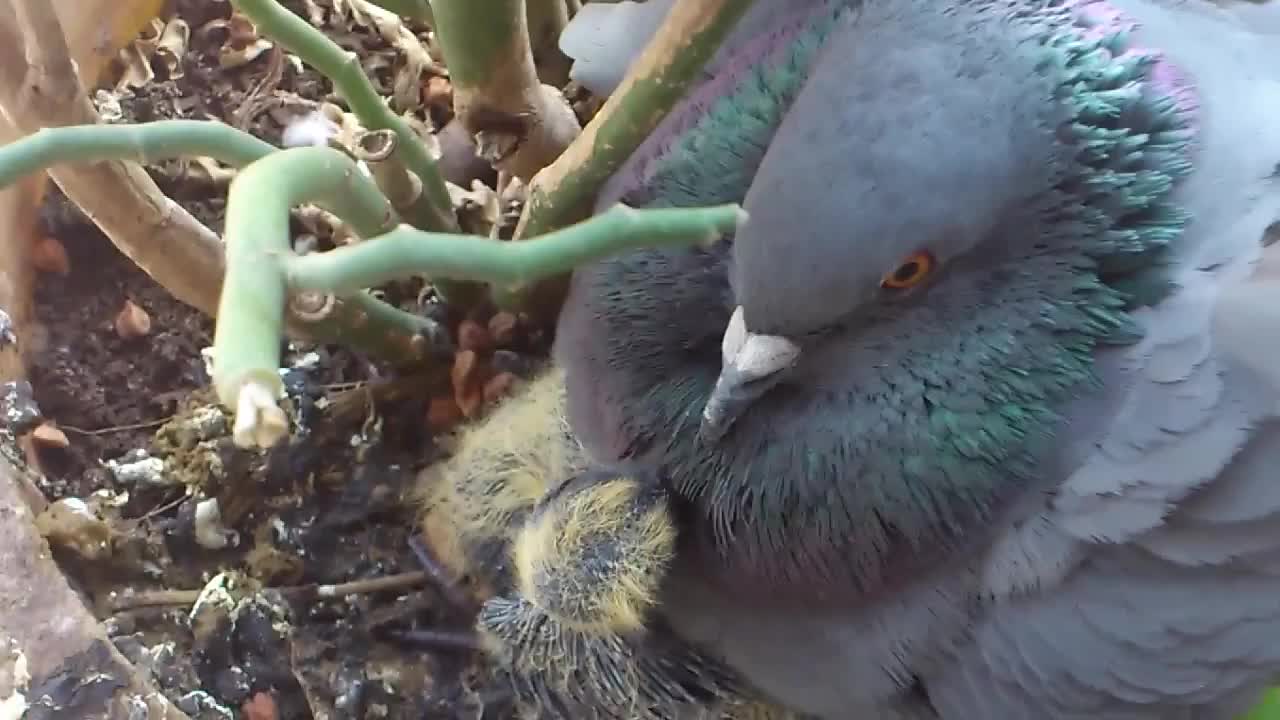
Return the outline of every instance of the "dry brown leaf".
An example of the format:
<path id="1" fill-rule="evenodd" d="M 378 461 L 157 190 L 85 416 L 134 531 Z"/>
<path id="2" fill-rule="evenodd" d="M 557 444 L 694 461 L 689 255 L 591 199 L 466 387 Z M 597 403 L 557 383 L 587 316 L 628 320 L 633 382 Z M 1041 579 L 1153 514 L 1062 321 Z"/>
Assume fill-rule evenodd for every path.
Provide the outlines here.
<path id="1" fill-rule="evenodd" d="M 447 77 L 433 75 L 427 79 L 424 88 L 423 104 L 429 107 L 451 108 L 453 95 L 453 85 Z"/>
<path id="2" fill-rule="evenodd" d="M 495 344 L 500 347 L 509 346 L 514 340 L 518 325 L 518 318 L 513 313 L 506 311 L 500 311 L 492 316 L 488 323 L 488 330 Z"/>
<path id="3" fill-rule="evenodd" d="M 447 430 L 459 422 L 463 417 L 462 411 L 452 396 L 441 396 L 432 399 L 429 403 L 426 420 L 429 429 L 437 433 Z"/>
<path id="4" fill-rule="evenodd" d="M 485 383 L 482 391 L 483 399 L 486 404 L 492 403 L 507 395 L 515 383 L 517 379 L 513 373 L 507 372 L 502 372 L 496 374 Z"/>
<path id="5" fill-rule="evenodd" d="M 114 318 L 114 327 L 117 335 L 124 339 L 134 339 L 147 336 L 151 331 L 152 324 L 148 313 L 142 308 L 130 300 L 126 300 L 124 305 Z"/>
<path id="6" fill-rule="evenodd" d="M 335 246 L 342 246 L 354 243 L 358 240 L 358 236 L 350 225 L 334 214 L 315 205 L 303 205 L 293 211 L 295 217 L 314 235 L 318 237 L 327 237 Z"/>
<path id="7" fill-rule="evenodd" d="M 310 23 L 316 27 L 324 27 L 327 23 L 327 18 L 325 12 L 315 0 L 303 0 L 303 6 Z"/>
<path id="8" fill-rule="evenodd" d="M 135 44 L 120 51 L 119 59 L 122 69 L 115 86 L 117 91 L 132 88 L 138 88 L 146 86 L 155 80 L 155 73 L 150 61 L 150 57 L 145 48 Z"/>
<path id="9" fill-rule="evenodd" d="M 260 36 L 252 21 L 236 10 L 228 19 L 211 21 L 201 28 L 201 32 L 210 32 L 215 29 L 224 29 L 228 36 L 219 53 L 219 66 L 230 69 L 243 66 L 253 61 L 272 48 L 273 44 L 268 40 Z"/>
<path id="10" fill-rule="evenodd" d="M 393 54 L 372 51 L 361 53 L 366 71 L 388 69 L 392 77 L 390 91 L 393 107 L 400 111 L 416 109 L 422 106 L 424 85 L 429 77 L 446 75 L 446 71 L 428 51 L 424 44 L 399 16 L 367 0 L 325 0 L 331 11 L 326 18 L 314 0 L 307 0 L 307 11 L 314 24 L 332 27 L 343 46 L 366 46 L 362 31 L 371 30 L 393 49 Z"/>
<path id="11" fill-rule="evenodd" d="M 500 218 L 500 206 L 497 193 L 481 181 L 477 180 L 472 182 L 470 191 L 449 183 L 447 186 L 453 203 L 459 216 L 459 222 L 465 232 L 490 237 Z"/>
<path id="12" fill-rule="evenodd" d="M 203 185 L 221 189 L 227 188 L 236 175 L 238 170 L 223 165 L 211 158 L 205 157 L 196 157 L 180 165 L 181 170 L 173 180 L 180 182 L 193 182 Z"/>
<path id="13" fill-rule="evenodd" d="M 169 20 L 159 38 L 155 53 L 156 57 L 164 64 L 168 79 L 177 79 L 183 77 L 184 73 L 182 59 L 186 55 L 190 37 L 190 28 L 184 20 L 174 17 Z"/>
<path id="14" fill-rule="evenodd" d="M 474 320 L 465 318 L 459 325 L 457 332 L 457 347 L 462 350 L 470 350 L 481 354 L 493 348 L 493 342 L 487 328 Z"/>
<path id="15" fill-rule="evenodd" d="M 53 273 L 64 276 L 70 273 L 69 257 L 62 242 L 54 237 L 45 235 L 39 237 L 33 242 L 31 250 L 31 262 L 35 269 L 41 272 Z"/>
<path id="16" fill-rule="evenodd" d="M 166 24 L 161 18 L 152 18 L 141 30 L 139 35 L 131 42 L 119 51 L 116 58 L 120 68 L 115 84 L 116 91 L 142 87 L 153 81 L 155 77 L 154 67 L 152 61 Z"/>
<path id="17" fill-rule="evenodd" d="M 483 405 L 483 381 L 481 363 L 477 352 L 470 350 L 464 350 L 457 353 L 450 375 L 454 400 L 464 416 L 469 419 L 475 417 Z"/>
<path id="18" fill-rule="evenodd" d="M 264 39 L 259 39 L 242 48 L 224 47 L 219 54 L 219 66 L 228 69 L 244 66 L 254 61 L 272 48 L 272 43 Z"/>
<path id="19" fill-rule="evenodd" d="M 277 706 L 271 694 L 266 692 L 258 692 L 242 705 L 242 710 L 245 720 L 278 720 L 278 711 Z"/>
<path id="20" fill-rule="evenodd" d="M 46 421 L 37 426 L 32 432 L 31 436 L 36 445 L 42 447 L 56 448 L 60 449 L 69 447 L 69 440 L 64 432 L 59 429 L 55 424 Z"/>

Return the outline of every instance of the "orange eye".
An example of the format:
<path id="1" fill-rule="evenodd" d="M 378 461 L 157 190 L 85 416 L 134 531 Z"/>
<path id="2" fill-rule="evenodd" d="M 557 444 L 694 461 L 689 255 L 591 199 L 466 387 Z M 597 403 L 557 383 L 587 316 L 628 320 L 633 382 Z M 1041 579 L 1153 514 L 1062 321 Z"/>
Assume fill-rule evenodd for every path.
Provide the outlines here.
<path id="1" fill-rule="evenodd" d="M 881 284 L 882 288 L 897 290 L 907 289 L 916 286 L 931 275 L 936 265 L 936 260 L 930 252 L 921 250 L 914 253 L 909 256 L 894 270 L 883 277 Z"/>

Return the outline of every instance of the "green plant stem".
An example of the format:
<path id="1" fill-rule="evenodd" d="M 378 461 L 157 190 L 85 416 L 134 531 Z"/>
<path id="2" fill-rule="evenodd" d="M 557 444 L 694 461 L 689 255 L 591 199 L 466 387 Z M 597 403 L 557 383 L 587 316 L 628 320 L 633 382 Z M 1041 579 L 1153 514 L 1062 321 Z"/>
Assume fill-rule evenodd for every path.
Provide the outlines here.
<path id="1" fill-rule="evenodd" d="M 367 241 L 329 251 L 288 258 L 284 263 L 290 286 L 297 290 L 317 290 L 343 292 L 378 285 L 411 273 L 435 273 L 449 277 L 512 286 L 571 270 L 576 266 L 630 250 L 712 241 L 735 230 L 746 216 L 737 204 L 700 208 L 636 210 L 620 204 L 590 219 L 521 244 L 454 234 L 430 234 L 404 226 Z"/>
<path id="2" fill-rule="evenodd" d="M 458 227 L 452 209 L 452 203 L 445 182 L 425 145 L 404 120 L 391 111 L 364 73 L 357 56 L 344 50 L 305 20 L 283 7 L 275 0 L 232 0 L 234 6 L 253 21 L 264 34 L 272 38 L 330 79 L 336 89 L 367 129 L 387 129 L 395 132 L 398 139 L 397 152 L 408 168 L 418 176 L 422 183 L 422 194 L 406 217 L 409 222 L 422 229 L 443 232 L 456 231 Z"/>
<path id="3" fill-rule="evenodd" d="M 248 134 L 217 121 L 165 120 L 133 125 L 84 125 L 47 128 L 0 147 L 0 188 L 25 175 L 61 163 L 72 163 L 132 159 L 146 163 L 190 155 L 210 157 L 241 168 L 279 149 Z M 339 342 L 373 352 L 379 356 L 403 362 L 420 359 L 424 351 L 446 351 L 449 338 L 421 318 L 381 302 L 367 293 L 359 293 L 338 300 L 327 316 L 302 328 L 308 339 L 323 342 Z M 361 190 L 345 200 L 351 200 L 347 218 L 359 231 L 375 235 L 396 224 L 388 216 L 387 201 L 361 184 Z M 237 202 L 239 210 L 252 201 Z"/>
<path id="4" fill-rule="evenodd" d="M 751 6 L 752 0 L 703 0 L 699 3 L 677 3 L 670 16 L 628 75 L 630 82 L 625 81 L 564 155 L 544 171 L 532 186 L 518 237 L 533 237 L 580 220 L 590 214 L 592 202 L 600 186 L 614 173 L 675 106 L 743 14 Z"/>
<path id="5" fill-rule="evenodd" d="M 525 0 L 488 0 L 484 2 L 473 0 L 436 0 L 433 4 L 437 27 L 437 41 L 446 60 L 451 80 L 455 87 L 471 88 L 483 87 L 492 82 L 495 75 L 508 74 L 522 65 L 522 58 L 513 56 L 519 49 L 528 54 L 527 39 L 517 37 L 518 33 L 525 32 Z M 532 66 L 531 54 L 527 62 Z"/>
<path id="6" fill-rule="evenodd" d="M 476 140 L 479 155 L 492 163 L 497 170 L 527 183 L 566 149 L 582 130 L 576 116 L 561 92 L 540 82 L 531 47 L 525 0 L 433 0 L 438 41 L 453 82 L 453 104 L 457 119 Z"/>
<path id="7" fill-rule="evenodd" d="M 1258 705 L 1254 707 L 1251 711 L 1239 720 L 1280 720 L 1280 691 L 1274 688 L 1267 691 L 1261 699 Z"/>
<path id="8" fill-rule="evenodd" d="M 226 215 L 227 265 L 214 340 L 214 383 L 219 399 L 231 408 L 243 408 L 240 391 L 258 389 L 274 398 L 282 388 L 279 372 L 284 307 L 291 291 L 323 291 L 344 299 L 347 324 L 366 328 L 366 342 L 405 340 L 421 355 L 425 353 L 431 334 L 439 332 L 433 323 L 378 302 L 360 288 L 412 274 L 424 273 L 510 285 L 569 270 L 578 264 L 637 248 L 711 241 L 735 230 L 747 217 L 738 206 L 636 210 L 619 205 L 593 219 L 525 243 L 516 244 L 455 234 L 431 234 L 403 226 L 391 230 L 396 216 L 388 200 L 347 155 L 324 146 L 280 150 L 247 166 L 231 184 Z M 296 256 L 289 241 L 289 208 L 301 202 L 315 202 L 351 224 L 366 241 L 324 253 Z M 380 339 L 371 328 L 376 325 L 385 328 Z M 366 323 L 353 322 L 362 313 Z"/>
<path id="9" fill-rule="evenodd" d="M 570 147 L 533 180 L 516 234 L 516 240 L 534 237 L 588 217 L 600 187 L 625 161 L 681 99 L 728 34 L 751 5 L 752 0 L 700 0 L 696 2 L 678 2 L 619 87 Z M 541 322 L 555 316 L 563 300 L 567 285 L 566 277 L 549 278 L 531 287 L 512 290 L 495 289 L 494 300 L 501 307 L 525 309 Z"/>
<path id="10" fill-rule="evenodd" d="M 562 88 L 569 79 L 569 72 L 572 62 L 559 48 L 559 38 L 569 20 L 569 11 L 565 0 L 526 0 L 526 15 L 531 50 L 539 78 L 545 83 Z"/>
<path id="11" fill-rule="evenodd" d="M 411 205 L 420 192 L 420 185 L 417 181 L 416 176 L 405 167 L 400 156 L 393 152 L 398 139 L 392 131 L 382 130 L 358 132 L 351 148 L 353 156 L 367 164 L 378 186 L 391 202 L 393 207 L 403 214 Z"/>
<path id="12" fill-rule="evenodd" d="M 0 147 L 0 187 L 7 186 L 25 175 L 59 164 L 129 159 L 146 163 L 182 156 L 207 156 L 237 167 L 242 167 L 277 150 L 273 145 L 220 122 L 191 120 L 163 120 L 133 125 L 86 125 L 43 128 L 32 134 Z"/>
<path id="13" fill-rule="evenodd" d="M 279 390 L 280 344 L 287 293 L 284 260 L 293 256 L 289 230 L 290 208 L 302 202 L 314 202 L 348 222 L 363 237 L 372 237 L 390 229 L 397 221 L 395 211 L 370 178 L 361 172 L 355 162 L 341 152 L 325 147 L 306 147 L 279 151 L 246 166 L 230 185 L 226 217 L 226 271 L 219 306 L 214 343 L 214 383 L 221 401 L 235 408 L 240 386 L 252 381 Z M 400 321 L 399 336 L 410 337 L 429 329 L 430 322 L 383 305 L 364 292 L 343 299 L 358 308 L 342 312 L 363 312 L 369 318 Z"/>

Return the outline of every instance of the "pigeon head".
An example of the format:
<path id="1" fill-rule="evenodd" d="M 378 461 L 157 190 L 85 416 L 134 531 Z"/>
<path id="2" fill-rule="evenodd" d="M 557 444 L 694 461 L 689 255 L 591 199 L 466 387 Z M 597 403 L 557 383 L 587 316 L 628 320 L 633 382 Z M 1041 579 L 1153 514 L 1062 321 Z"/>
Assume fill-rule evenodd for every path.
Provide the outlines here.
<path id="1" fill-rule="evenodd" d="M 669 478 L 693 542 L 703 543 L 719 576 L 744 591 L 769 586 L 771 602 L 794 590 L 809 603 L 873 591 L 968 542 L 1042 475 L 1065 404 L 1097 388 L 1096 352 L 1105 346 L 1133 343 L 1142 335 L 1130 312 L 1170 291 L 1164 253 L 1188 221 L 1169 192 L 1189 168 L 1194 115 L 1187 94 L 1158 54 L 1131 45 L 1124 24 L 1082 2 L 950 2 L 942 12 L 934 0 L 897 3 L 866 3 L 837 17 L 795 91 L 770 89 L 771 65 L 763 63 L 654 162 L 631 197 L 692 204 L 709 168 L 750 178 L 738 195 L 750 217 L 730 244 L 711 249 L 647 251 L 611 259 L 579 272 L 560 324 L 557 357 L 568 370 L 570 420 L 594 453 L 654 457 Z M 682 154 L 682 148 L 757 147 L 764 132 L 764 152 Z M 772 125 L 761 97 L 762 87 L 784 111 Z"/>
<path id="2" fill-rule="evenodd" d="M 834 63 L 818 67 L 779 126 L 743 200 L 751 219 L 734 240 L 730 276 L 736 306 L 721 338 L 722 371 L 703 411 L 700 438 L 713 442 L 722 439 L 742 413 L 803 366 L 828 339 L 868 328 L 946 315 L 932 310 L 972 307 L 998 328 L 1020 312 L 998 303 L 975 303 L 974 290 L 996 281 L 1036 285 L 1046 276 L 1026 273 L 1079 232 L 1082 241 L 1101 218 L 1063 208 L 1070 200 L 1064 191 L 1086 172 L 1101 190 L 1109 180 L 1121 194 L 1136 184 L 1144 201 L 1168 186 L 1163 176 L 1136 183 L 1117 174 L 1122 162 L 1081 168 L 1073 140 L 1094 144 L 1116 130 L 1114 117 L 1145 99 L 1135 87 L 1104 89 L 1100 96 L 1064 97 L 1062 78 L 1087 74 L 1089 61 L 1137 70 L 1140 55 L 1123 46 L 1122 20 L 1103 3 L 1068 1 L 1022 25 L 1006 24 L 1005 37 L 1042 38 L 1070 22 L 1073 32 L 1045 45 L 1027 43 L 1004 54 L 955 35 L 933 44 L 927 27 L 918 40 L 839 33 L 823 50 L 824 56 L 871 58 L 901 69 L 894 73 L 854 73 Z M 1018 4 L 985 3 L 987 13 L 1004 12 L 1001 24 L 1016 19 Z M 1081 109 L 1112 117 L 1096 125 L 1077 122 Z M 1080 243 L 1081 260 L 1093 264 L 1100 254 Z M 1139 239 L 1131 256 L 1146 256 L 1151 245 Z M 936 13 L 934 29 L 954 20 Z M 1128 151 L 1117 159 L 1135 161 Z"/>
<path id="3" fill-rule="evenodd" d="M 1048 116 L 1041 100 L 1049 90 L 1025 77 L 1010 77 L 991 68 L 985 72 L 996 90 L 953 83 L 931 97 L 922 97 L 917 88 L 888 81 L 881 87 L 863 87 L 867 102 L 853 102 L 853 113 L 832 106 L 831 98 L 849 95 L 822 85 L 846 83 L 841 73 L 817 72 L 780 127 L 743 202 L 750 218 L 734 240 L 729 275 L 736 306 L 722 338 L 722 373 L 704 411 L 703 437 L 719 439 L 742 412 L 796 369 L 801 369 L 831 337 L 917 320 L 930 307 L 955 307 L 986 276 L 1000 275 L 1037 253 L 1036 189 L 1050 186 L 1059 165 L 1053 127 L 1059 119 Z M 918 72 L 945 72 L 926 57 L 912 60 Z M 1025 93 L 1028 83 L 1039 92 Z"/>

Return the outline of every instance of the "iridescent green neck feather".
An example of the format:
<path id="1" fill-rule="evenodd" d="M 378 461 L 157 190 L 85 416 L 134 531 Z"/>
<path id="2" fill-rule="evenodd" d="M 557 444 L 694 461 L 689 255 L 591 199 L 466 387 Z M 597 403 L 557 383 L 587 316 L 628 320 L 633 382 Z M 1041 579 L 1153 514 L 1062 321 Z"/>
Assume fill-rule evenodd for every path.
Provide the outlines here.
<path id="1" fill-rule="evenodd" d="M 1051 92 L 1044 115 L 1068 120 L 1054 129 L 1057 145 L 1044 151 L 1056 177 L 975 252 L 954 262 L 947 276 L 913 302 L 862 314 L 854 326 L 808 353 L 794 377 L 765 396 L 722 444 L 708 450 L 695 440 L 699 414 L 720 367 L 719 340 L 734 304 L 726 273 L 732 249 L 641 252 L 581 271 L 576 281 L 587 327 L 573 330 L 561 358 L 570 372 L 601 373 L 604 379 L 570 402 L 592 406 L 615 436 L 601 442 L 661 462 L 681 505 L 689 551 L 709 553 L 722 582 L 747 590 L 760 602 L 844 603 L 885 589 L 958 547 L 985 540 L 984 531 L 1012 501 L 1049 479 L 1037 476 L 1067 403 L 1100 388 L 1093 361 L 1101 347 L 1133 343 L 1142 333 L 1128 312 L 1171 292 L 1163 267 L 1188 218 L 1169 196 L 1177 181 L 1190 172 L 1193 117 L 1186 88 L 1172 82 L 1160 55 L 1132 47 L 1123 19 L 1091 2 L 956 3 L 984 22 L 1008 22 L 1033 42 L 1032 61 Z M 828 3 L 816 28 L 754 66 L 695 123 L 625 197 L 639 204 L 685 205 L 739 200 L 772 134 L 838 12 L 855 3 Z"/>

